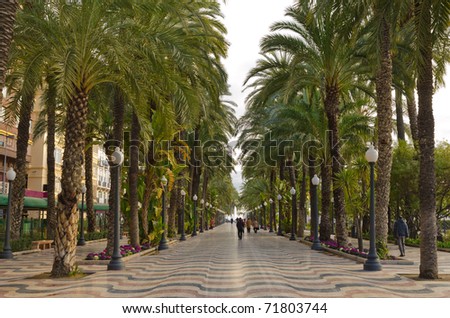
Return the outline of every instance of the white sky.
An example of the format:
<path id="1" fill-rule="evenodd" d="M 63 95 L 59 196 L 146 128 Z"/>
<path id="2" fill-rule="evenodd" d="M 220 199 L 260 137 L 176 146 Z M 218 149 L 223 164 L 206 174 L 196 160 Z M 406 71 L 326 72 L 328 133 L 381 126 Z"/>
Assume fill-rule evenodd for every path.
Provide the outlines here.
<path id="1" fill-rule="evenodd" d="M 225 17 L 224 22 L 228 32 L 227 39 L 230 44 L 229 53 L 227 58 L 224 63 L 228 73 L 231 95 L 231 99 L 238 105 L 237 112 L 238 117 L 242 116 L 245 111 L 244 99 L 248 92 L 242 92 L 243 88 L 243 83 L 250 69 L 254 67 L 256 62 L 259 57 L 259 43 L 263 36 L 269 33 L 269 29 L 270 25 L 277 21 L 284 20 L 284 12 L 286 8 L 294 3 L 294 0 L 227 0 L 225 5 L 222 2 L 222 11 Z M 436 121 L 435 132 L 437 141 L 446 139 L 450 140 L 450 74 L 446 74 L 446 79 L 447 87 L 439 89 L 435 95 L 433 100 L 435 120 Z M 238 190 L 242 182 L 240 175 L 240 166 L 236 166 L 236 172 L 233 176 L 233 183 Z"/>

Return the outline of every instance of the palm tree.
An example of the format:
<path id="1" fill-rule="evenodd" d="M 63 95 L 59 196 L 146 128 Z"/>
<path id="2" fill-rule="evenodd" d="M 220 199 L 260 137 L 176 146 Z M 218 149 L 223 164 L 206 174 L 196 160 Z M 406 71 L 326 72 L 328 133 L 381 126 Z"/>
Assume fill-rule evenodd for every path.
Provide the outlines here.
<path id="1" fill-rule="evenodd" d="M 433 94 L 433 49 L 441 40 L 448 44 L 450 11 L 450 3 L 447 1 L 415 0 L 414 22 L 415 26 L 415 43 L 417 51 L 417 90 L 419 101 L 418 124 L 419 148 L 419 186 L 421 242 L 420 247 L 420 270 L 419 277 L 429 279 L 438 279 L 438 274 L 436 231 L 436 206 L 434 152 L 435 143 L 434 138 L 434 122 L 432 98 Z"/>
<path id="2" fill-rule="evenodd" d="M 7 65 L 9 57 L 9 51 L 13 36 L 13 30 L 16 17 L 16 12 L 18 8 L 18 4 L 17 0 L 6 0 L 0 2 L 0 64 L 0 89 L 2 90 L 5 85 L 5 81 L 6 75 Z M 0 96 L 0 107 L 2 104 L 3 92 Z"/>

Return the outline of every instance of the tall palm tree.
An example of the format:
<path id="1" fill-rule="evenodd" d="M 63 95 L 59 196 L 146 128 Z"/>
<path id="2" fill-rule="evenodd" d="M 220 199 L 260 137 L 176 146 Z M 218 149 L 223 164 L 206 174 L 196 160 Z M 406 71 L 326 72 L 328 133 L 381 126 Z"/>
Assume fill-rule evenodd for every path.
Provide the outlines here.
<path id="1" fill-rule="evenodd" d="M 434 138 L 434 120 L 432 99 L 433 95 L 433 49 L 441 40 L 448 44 L 449 31 L 448 27 L 450 18 L 450 5 L 449 1 L 415 0 L 414 20 L 416 37 L 415 42 L 417 53 L 417 90 L 419 101 L 418 124 L 419 148 L 419 186 L 421 242 L 420 255 L 420 269 L 419 278 L 438 279 L 437 245 L 436 240 L 436 206 L 434 152 L 435 143 Z"/>
<path id="2" fill-rule="evenodd" d="M 16 17 L 16 12 L 18 8 L 18 0 L 6 0 L 0 2 L 0 87 L 1 91 L 5 85 L 5 80 L 10 47 L 12 41 L 13 35 L 13 30 Z M 0 96 L 0 106 L 2 105 L 3 93 Z"/>
<path id="3" fill-rule="evenodd" d="M 287 79 L 284 89 L 283 96 L 292 96 L 306 86 L 320 88 L 324 96 L 323 101 L 328 123 L 329 135 L 328 146 L 331 152 L 333 178 L 339 173 L 343 165 L 338 127 L 340 96 L 350 88 L 364 86 L 364 82 L 358 80 L 357 75 L 364 74 L 367 70 L 357 54 L 359 48 L 360 30 L 352 29 L 344 34 L 338 31 L 342 28 L 343 21 L 345 17 L 331 7 L 326 10 L 315 11 L 314 4 L 305 1 L 287 9 L 286 14 L 291 20 L 274 24 L 271 28 L 272 32 L 283 31 L 287 32 L 270 34 L 262 40 L 262 52 L 271 52 L 278 51 L 292 55 L 291 74 Z M 347 238 L 345 209 L 343 191 L 337 187 L 333 187 L 334 202 L 336 210 L 337 224 L 337 238 L 340 244 L 346 244 Z"/>

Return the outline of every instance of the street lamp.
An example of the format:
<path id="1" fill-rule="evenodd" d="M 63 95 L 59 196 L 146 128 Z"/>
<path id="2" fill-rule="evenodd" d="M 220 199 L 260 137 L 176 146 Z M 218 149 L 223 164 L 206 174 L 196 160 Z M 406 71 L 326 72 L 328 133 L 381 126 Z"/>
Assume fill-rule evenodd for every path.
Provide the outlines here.
<path id="1" fill-rule="evenodd" d="M 291 241 L 295 241 L 296 240 L 295 233 L 295 222 L 294 218 L 295 204 L 295 197 L 296 191 L 294 187 L 292 187 L 290 191 L 292 198 L 292 210 L 291 227 L 291 234 L 290 239 Z"/>
<path id="2" fill-rule="evenodd" d="M 378 153 L 371 144 L 365 154 L 365 159 L 369 162 L 370 168 L 370 247 L 368 257 L 364 265 L 364 270 L 371 271 L 381 271 L 382 267 L 379 261 L 376 251 L 375 242 L 376 238 L 375 233 L 375 210 L 374 203 L 375 205 L 374 188 L 374 166 L 378 158 Z"/>
<path id="3" fill-rule="evenodd" d="M 268 229 L 266 227 L 266 212 L 267 202 L 263 202 L 263 219 L 264 217 L 263 221 L 264 225 L 263 223 L 263 228 L 264 230 Z"/>
<path id="4" fill-rule="evenodd" d="M 322 248 L 319 238 L 318 233 L 318 224 L 319 220 L 318 213 L 318 203 L 317 186 L 319 185 L 320 181 L 316 174 L 315 174 L 311 181 L 313 186 L 312 189 L 312 194 L 313 198 L 312 198 L 314 218 L 315 219 L 314 230 L 314 239 L 313 244 L 310 249 L 317 250 L 321 250 Z"/>
<path id="5" fill-rule="evenodd" d="M 282 221 L 282 202 L 281 204 L 282 197 L 279 193 L 277 197 L 279 204 L 279 222 L 277 235 L 280 236 L 282 236 L 282 225 L 281 227 Z"/>
<path id="6" fill-rule="evenodd" d="M 208 222 L 209 224 L 208 219 L 208 214 L 209 208 L 212 206 L 207 202 L 206 201 L 205 214 L 205 230 L 208 231 L 209 229 Z"/>
<path id="7" fill-rule="evenodd" d="M 194 194 L 193 199 L 194 205 L 194 222 L 193 231 L 191 236 L 197 236 L 197 215 L 196 206 L 198 198 L 197 195 Z"/>
<path id="8" fill-rule="evenodd" d="M 200 231 L 198 232 L 202 233 L 204 232 L 203 227 L 204 215 L 204 211 L 205 207 L 204 202 L 205 202 L 203 198 L 202 198 L 200 202 L 202 206 L 200 221 Z"/>
<path id="9" fill-rule="evenodd" d="M 16 177 L 16 173 L 12 167 L 10 167 L 6 174 L 9 183 L 8 202 L 8 208 L 6 212 L 6 224 L 5 237 L 3 249 L 3 252 L 0 253 L 0 259 L 11 259 L 14 257 L 13 256 L 10 244 L 10 229 L 11 225 L 10 224 L 11 202 L 11 198 L 13 181 L 14 181 Z"/>
<path id="10" fill-rule="evenodd" d="M 169 248 L 166 238 L 165 232 L 166 232 L 165 212 L 166 208 L 165 198 L 167 181 L 166 177 L 163 175 L 161 179 L 161 183 L 163 188 L 162 195 L 162 222 L 163 230 L 161 239 L 159 243 L 158 250 L 164 250 Z"/>
<path id="11" fill-rule="evenodd" d="M 180 193 L 182 197 L 182 202 L 181 217 L 180 215 L 181 221 L 180 220 L 181 225 L 181 232 L 180 241 L 184 241 L 186 240 L 185 233 L 184 221 L 185 213 L 185 197 L 186 193 L 183 188 L 180 192 Z"/>
<path id="12" fill-rule="evenodd" d="M 82 194 L 82 198 L 80 214 L 81 223 L 80 226 L 80 235 L 79 239 L 77 243 L 77 246 L 83 246 L 87 243 L 85 243 L 84 232 L 84 197 L 87 190 L 86 185 L 85 187 L 84 183 L 81 189 Z"/>
<path id="13" fill-rule="evenodd" d="M 124 160 L 124 156 L 119 147 L 116 147 L 114 152 L 112 154 L 112 162 L 116 167 L 117 171 L 116 172 L 115 197 L 114 223 L 114 245 L 113 254 L 109 263 L 106 270 L 124 270 L 124 265 L 120 251 L 120 244 L 119 240 L 120 230 L 120 193 L 119 193 L 121 177 L 121 166 Z"/>
<path id="14" fill-rule="evenodd" d="M 260 204 L 258 207 L 259 219 L 259 225 L 261 229 L 263 228 L 262 213 L 261 209 L 264 207 Z"/>
<path id="15" fill-rule="evenodd" d="M 269 200 L 270 206 L 270 213 L 269 218 L 270 228 L 269 232 L 275 232 L 273 231 L 274 223 L 273 225 L 274 221 L 273 223 L 274 215 L 274 202 L 271 197 Z"/>

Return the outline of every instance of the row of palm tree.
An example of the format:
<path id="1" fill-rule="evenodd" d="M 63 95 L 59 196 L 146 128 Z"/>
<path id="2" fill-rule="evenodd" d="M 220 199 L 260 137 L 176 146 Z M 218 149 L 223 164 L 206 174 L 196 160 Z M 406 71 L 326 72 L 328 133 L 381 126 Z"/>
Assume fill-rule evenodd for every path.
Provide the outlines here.
<path id="1" fill-rule="evenodd" d="M 181 190 L 186 188 L 190 200 L 194 194 L 215 205 L 227 208 L 234 200 L 230 176 L 233 161 L 227 145 L 236 121 L 232 103 L 223 99 L 227 94 L 227 75 L 221 63 L 227 52 L 226 31 L 221 21 L 220 5 L 215 1 L 180 2 L 173 0 L 156 0 L 136 1 L 128 0 L 82 1 L 48 0 L 15 2 L 5 14 L 16 17 L 13 38 L 9 53 L 2 50 L 1 62 L 9 60 L 7 86 L 12 97 L 8 109 L 9 121 L 18 120 L 17 175 L 12 201 L 12 236 L 18 238 L 26 179 L 26 148 L 28 144 L 30 117 L 39 92 L 42 96 L 43 111 L 33 130 L 36 138 L 46 133 L 48 138 L 49 229 L 55 241 L 55 257 L 52 272 L 54 277 L 65 276 L 75 270 L 76 239 L 78 232 L 77 204 L 81 191 L 82 179 L 86 179 L 88 219 L 93 220 L 92 147 L 97 143 L 110 156 L 116 147 L 124 148 L 126 156 L 125 165 L 117 185 L 117 171 L 110 160 L 111 189 L 109 198 L 107 250 L 112 253 L 114 232 L 112 219 L 116 205 L 121 204 L 114 199 L 117 190 L 122 194 L 123 211 L 130 229 L 130 242 L 134 246 L 161 234 L 157 231 L 160 211 L 161 177 L 167 176 L 170 205 L 167 233 L 175 234 L 177 230 L 175 223 L 181 207 Z M 55 137 L 58 133 L 64 139 L 64 150 L 60 192 L 54 202 L 54 157 Z M 225 187 L 230 195 L 217 195 Z M 207 160 L 220 155 L 220 162 Z M 89 231 L 95 231 L 94 223 L 90 221 Z"/>
<path id="2" fill-rule="evenodd" d="M 261 58 L 247 76 L 247 86 L 250 91 L 247 101 L 247 112 L 240 122 L 240 143 L 246 181 L 245 187 L 253 187 L 254 179 L 278 182 L 289 178 L 289 187 L 299 188 L 300 236 L 304 227 L 305 195 L 311 178 L 316 172 L 322 179 L 322 206 L 321 239 L 329 239 L 331 199 L 336 219 L 336 238 L 339 245 L 347 245 L 347 221 L 351 214 L 357 227 L 362 227 L 362 221 L 367 205 L 367 169 L 362 158 L 367 142 L 375 143 L 379 152 L 376 187 L 376 234 L 381 251 L 386 246 L 388 235 L 388 211 L 390 199 L 393 135 L 392 89 L 397 93 L 397 132 L 400 139 L 405 139 L 406 126 L 403 121 L 402 100 L 406 98 L 412 141 L 419 151 L 420 170 L 419 183 L 420 203 L 421 255 L 420 278 L 438 278 L 437 269 L 434 152 L 434 122 L 432 109 L 432 96 L 435 88 L 442 83 L 442 78 L 449 55 L 443 48 L 448 48 L 450 3 L 430 0 L 400 1 L 370 0 L 356 1 L 336 0 L 332 1 L 299 1 L 285 11 L 286 20 L 274 23 L 269 34 L 261 40 Z M 262 197 L 276 197 L 275 187 L 269 184 L 265 190 L 261 189 Z M 242 199 L 249 208 L 260 204 L 247 196 L 248 190 L 244 189 Z M 278 169 L 280 181 L 275 180 L 270 174 Z M 415 90 L 419 97 L 417 114 L 414 97 Z M 297 223 L 295 208 L 292 214 L 293 222 Z"/>

